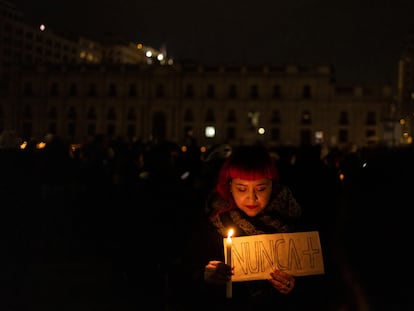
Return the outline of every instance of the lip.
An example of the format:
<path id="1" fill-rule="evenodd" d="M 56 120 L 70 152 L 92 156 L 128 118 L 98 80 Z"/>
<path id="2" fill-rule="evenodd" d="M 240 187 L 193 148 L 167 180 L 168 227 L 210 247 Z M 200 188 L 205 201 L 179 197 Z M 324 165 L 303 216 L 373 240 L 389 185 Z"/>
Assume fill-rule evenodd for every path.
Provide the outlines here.
<path id="1" fill-rule="evenodd" d="M 245 207 L 248 209 L 252 210 L 257 208 L 259 206 L 255 205 L 246 205 Z"/>

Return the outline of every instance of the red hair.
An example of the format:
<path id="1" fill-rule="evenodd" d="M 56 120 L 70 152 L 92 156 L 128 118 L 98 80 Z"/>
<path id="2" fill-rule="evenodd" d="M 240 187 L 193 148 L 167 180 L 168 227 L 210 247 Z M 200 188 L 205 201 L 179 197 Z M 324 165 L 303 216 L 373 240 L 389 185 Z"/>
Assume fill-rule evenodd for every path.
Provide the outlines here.
<path id="1" fill-rule="evenodd" d="M 275 182 L 278 182 L 279 176 L 274 157 L 267 151 L 267 149 L 260 145 L 251 145 L 247 146 L 242 146 L 234 149 L 222 166 L 219 172 L 216 187 L 218 194 L 230 204 L 230 209 L 234 208 L 234 201 L 230 189 L 230 184 L 233 179 L 236 178 L 247 180 L 269 179 Z"/>

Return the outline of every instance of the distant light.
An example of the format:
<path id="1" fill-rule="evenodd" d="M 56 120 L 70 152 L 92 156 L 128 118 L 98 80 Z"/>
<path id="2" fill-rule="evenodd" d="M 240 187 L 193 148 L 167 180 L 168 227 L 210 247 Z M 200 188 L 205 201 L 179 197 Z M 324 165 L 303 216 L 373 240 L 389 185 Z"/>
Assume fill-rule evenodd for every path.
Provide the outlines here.
<path id="1" fill-rule="evenodd" d="M 164 59 L 164 55 L 161 53 L 157 55 L 157 59 L 160 61 L 162 61 Z"/>
<path id="2" fill-rule="evenodd" d="M 324 135 L 323 136 L 323 131 L 316 131 L 315 134 L 315 138 L 318 140 L 322 140 Z"/>
<path id="3" fill-rule="evenodd" d="M 265 129 L 262 127 L 258 129 L 258 133 L 261 135 L 263 135 L 265 133 Z"/>
<path id="4" fill-rule="evenodd" d="M 183 173 L 180 178 L 182 179 L 180 180 L 185 180 L 186 179 L 190 176 L 190 172 L 188 171 L 187 171 Z"/>
<path id="5" fill-rule="evenodd" d="M 142 43 L 138 43 L 137 45 L 137 49 L 142 49 L 143 47 Z"/>
<path id="6" fill-rule="evenodd" d="M 322 131 L 315 131 L 315 142 L 320 144 L 321 143 L 323 142 L 324 138 L 324 132 Z"/>
<path id="7" fill-rule="evenodd" d="M 46 25 L 42 24 L 39 26 L 40 31 L 44 31 L 46 27 L 44 26 Z"/>
<path id="8" fill-rule="evenodd" d="M 44 149 L 46 147 L 46 143 L 42 141 L 42 142 L 37 143 L 36 145 L 36 149 Z"/>
<path id="9" fill-rule="evenodd" d="M 214 137 L 215 135 L 215 128 L 212 126 L 207 126 L 205 129 L 205 136 L 209 138 Z"/>
<path id="10" fill-rule="evenodd" d="M 146 53 L 146 57 L 150 58 L 151 56 L 152 58 L 152 52 L 151 51 L 147 51 Z"/>
<path id="11" fill-rule="evenodd" d="M 144 171 L 140 173 L 139 176 L 140 179 L 147 179 L 151 176 L 150 175 L 148 171 Z"/>
<path id="12" fill-rule="evenodd" d="M 22 142 L 20 145 L 20 149 L 23 149 L 21 150 L 26 149 L 27 145 L 28 147 L 28 142 L 26 141 Z"/>
<path id="13" fill-rule="evenodd" d="M 81 144 L 79 144 L 73 143 L 75 144 L 71 144 L 70 147 L 71 152 L 75 152 L 75 151 L 80 149 L 82 147 Z"/>

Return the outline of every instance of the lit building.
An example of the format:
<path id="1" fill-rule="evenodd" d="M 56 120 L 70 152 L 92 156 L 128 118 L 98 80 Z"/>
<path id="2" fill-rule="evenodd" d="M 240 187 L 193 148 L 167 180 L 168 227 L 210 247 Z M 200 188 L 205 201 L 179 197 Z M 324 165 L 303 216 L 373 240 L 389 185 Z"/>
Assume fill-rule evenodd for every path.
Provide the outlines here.
<path id="1" fill-rule="evenodd" d="M 89 137 L 99 134 L 104 134 L 111 138 L 121 137 L 146 141 L 168 140 L 180 143 L 184 141 L 189 130 L 200 145 L 208 145 L 220 143 L 240 144 L 260 141 L 272 146 L 324 145 L 330 147 L 346 147 L 352 144 L 360 146 L 395 146 L 403 143 L 398 108 L 395 104 L 392 87 L 388 85 L 359 86 L 336 84 L 332 66 L 305 66 L 301 65 L 271 66 L 224 65 L 208 66 L 197 64 L 173 64 L 165 52 L 141 45 L 99 42 L 80 37 L 72 41 L 53 33 L 32 28 L 22 23 L 17 10 L 1 1 L 2 14 L 8 16 L 1 24 L 0 39 L 7 44 L 0 47 L 2 57 L 0 87 L 0 131 L 16 132 L 22 140 L 38 140 L 50 133 L 60 136 L 74 143 L 80 143 Z"/>
<path id="2" fill-rule="evenodd" d="M 412 138 L 414 134 L 414 31 L 408 33 L 406 39 L 403 43 L 403 50 L 398 65 L 397 94 L 397 98 L 401 119 L 401 125 L 403 134 L 403 141 L 406 143 L 412 143 Z"/>
<path id="3" fill-rule="evenodd" d="M 390 86 L 371 87 L 353 86 L 342 86 L 332 82 L 333 78 L 330 66 L 308 67 L 290 65 L 281 67 L 209 66 L 176 64 L 172 66 L 150 65 L 110 65 L 74 64 L 25 67 L 8 67 L 7 76 L 9 82 L 2 93 L 2 108 L 3 113 L 2 128 L 16 130 L 23 139 L 41 138 L 49 132 L 79 143 L 86 137 L 101 134 L 147 140 L 169 140 L 179 142 L 183 140 L 188 129 L 192 129 L 195 140 L 204 145 L 227 142 L 233 144 L 261 141 L 271 145 L 309 145 L 320 144 L 343 147 L 352 143 L 361 146 L 384 144 L 395 145 L 398 139 L 396 129 L 383 122 L 389 119 L 393 102 L 393 95 Z"/>
<path id="4" fill-rule="evenodd" d="M 13 5 L 6 1 L 0 0 L 0 38 L 1 42 L 0 51 L 0 55 L 1 65 L 13 63 L 16 64 L 34 64 L 57 63 L 72 63 L 77 62 L 79 49 L 77 42 L 59 35 L 44 25 L 39 25 L 36 27 L 26 24 L 23 20 L 23 14 L 16 9 Z"/>
<path id="5" fill-rule="evenodd" d="M 51 29 L 46 25 L 28 25 L 24 20 L 23 13 L 18 10 L 15 6 L 7 1 L 0 0 L 0 39 L 2 43 L 0 46 L 0 66 L 4 66 L 10 64 L 46 64 L 97 63 L 130 64 L 151 63 L 172 64 L 172 59 L 167 57 L 164 52 L 142 44 L 127 42 L 118 38 L 107 38 L 102 42 L 81 36 L 73 38 L 73 35 L 58 33 Z M 147 52 L 151 52 L 151 56 L 146 56 Z"/>

